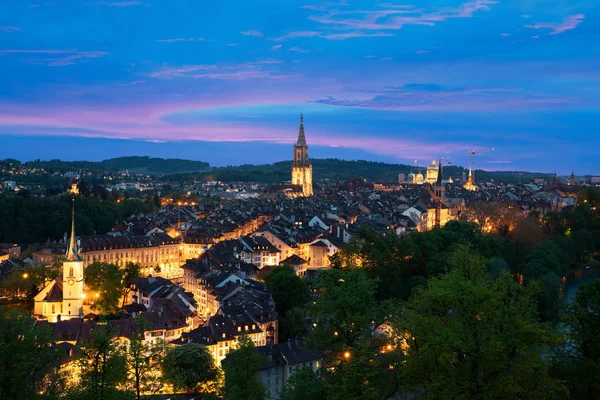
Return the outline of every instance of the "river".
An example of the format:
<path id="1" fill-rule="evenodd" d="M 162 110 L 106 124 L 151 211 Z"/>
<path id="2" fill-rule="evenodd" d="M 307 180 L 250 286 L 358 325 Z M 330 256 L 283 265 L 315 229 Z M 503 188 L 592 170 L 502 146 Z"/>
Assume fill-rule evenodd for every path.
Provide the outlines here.
<path id="1" fill-rule="evenodd" d="M 592 264 L 588 266 L 580 268 L 576 270 L 569 272 L 566 277 L 564 294 L 563 301 L 568 304 L 574 299 L 575 295 L 580 284 L 589 280 L 596 278 L 600 278 L 600 264 Z"/>

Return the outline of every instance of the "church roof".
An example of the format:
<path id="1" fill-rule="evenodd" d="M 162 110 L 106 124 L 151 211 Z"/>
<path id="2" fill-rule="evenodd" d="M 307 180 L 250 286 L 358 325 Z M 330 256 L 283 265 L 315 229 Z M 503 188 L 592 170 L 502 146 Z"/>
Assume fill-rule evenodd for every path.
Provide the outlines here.
<path id="1" fill-rule="evenodd" d="M 48 302 L 62 302 L 63 300 L 63 286 L 62 277 L 58 276 L 52 284 L 52 288 L 50 290 L 46 295 L 43 301 Z"/>

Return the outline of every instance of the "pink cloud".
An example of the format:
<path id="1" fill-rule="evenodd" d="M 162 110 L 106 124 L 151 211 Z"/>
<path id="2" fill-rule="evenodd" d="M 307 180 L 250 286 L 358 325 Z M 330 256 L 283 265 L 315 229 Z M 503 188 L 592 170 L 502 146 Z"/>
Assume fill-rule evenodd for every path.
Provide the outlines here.
<path id="1" fill-rule="evenodd" d="M 525 28 L 536 29 L 551 29 L 552 31 L 549 35 L 556 35 L 565 32 L 565 31 L 575 29 L 578 25 L 582 23 L 585 17 L 585 14 L 578 14 L 565 17 L 562 22 L 556 23 L 538 23 L 531 25 L 526 25 Z"/>

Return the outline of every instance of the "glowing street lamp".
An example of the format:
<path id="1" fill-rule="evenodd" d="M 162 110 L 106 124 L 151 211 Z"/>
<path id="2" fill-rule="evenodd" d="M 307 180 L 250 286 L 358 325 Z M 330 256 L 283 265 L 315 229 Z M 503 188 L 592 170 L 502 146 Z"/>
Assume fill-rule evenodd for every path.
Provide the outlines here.
<path id="1" fill-rule="evenodd" d="M 343 355 L 345 359 L 350 359 L 351 355 L 352 354 L 348 351 L 345 351 Z"/>

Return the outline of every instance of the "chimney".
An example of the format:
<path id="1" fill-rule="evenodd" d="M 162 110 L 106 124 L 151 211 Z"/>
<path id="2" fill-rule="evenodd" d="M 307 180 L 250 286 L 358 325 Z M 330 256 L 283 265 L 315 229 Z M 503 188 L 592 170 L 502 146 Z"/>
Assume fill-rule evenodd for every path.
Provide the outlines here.
<path id="1" fill-rule="evenodd" d="M 67 234 L 65 231 L 63 238 L 63 243 L 64 243 L 66 244 L 68 240 Z"/>

